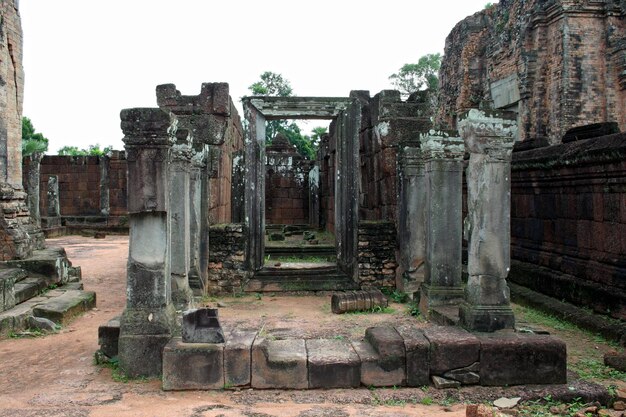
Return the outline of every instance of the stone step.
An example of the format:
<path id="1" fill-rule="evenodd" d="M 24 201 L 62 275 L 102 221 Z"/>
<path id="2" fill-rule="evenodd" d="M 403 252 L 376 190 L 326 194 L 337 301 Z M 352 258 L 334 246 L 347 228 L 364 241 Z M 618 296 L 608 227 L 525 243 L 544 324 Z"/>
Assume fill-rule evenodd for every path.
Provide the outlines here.
<path id="1" fill-rule="evenodd" d="M 358 285 L 351 280 L 344 274 L 338 270 L 337 266 L 333 264 L 314 267 L 303 267 L 296 264 L 287 264 L 280 267 L 265 267 L 256 273 L 253 279 L 248 282 L 244 291 L 253 292 L 272 292 L 295 291 L 332 291 L 351 290 L 358 289 Z"/>
<path id="2" fill-rule="evenodd" d="M 53 321 L 58 324 L 64 325 L 70 320 L 79 314 L 95 307 L 96 303 L 96 293 L 91 291 L 71 290 L 67 290 L 57 297 L 51 298 L 33 308 L 33 315 L 37 317 L 42 317 Z"/>
<path id="3" fill-rule="evenodd" d="M 80 269 L 72 267 L 67 257 L 64 249 L 60 247 L 50 247 L 40 250 L 34 251 L 30 257 L 26 259 L 6 261 L 5 265 L 11 268 L 19 268 L 28 271 L 29 275 L 32 273 L 40 274 L 49 278 L 49 283 L 62 284 L 69 281 L 73 278 L 80 277 Z"/>
<path id="4" fill-rule="evenodd" d="M 8 310 L 12 308 L 16 305 L 15 292 L 15 284 L 23 279 L 27 276 L 27 272 L 25 270 L 18 268 L 13 268 L 3 267 L 0 271 L 0 312 Z"/>
<path id="5" fill-rule="evenodd" d="M 271 279 L 267 278 L 257 279 L 251 279 L 246 285 L 244 289 L 247 292 L 279 292 L 302 291 L 337 291 L 354 290 L 358 289 L 358 285 L 349 279 L 342 277 L 319 277 L 315 279 L 299 279 L 287 278 Z"/>
<path id="6" fill-rule="evenodd" d="M 28 300 L 37 296 L 49 286 L 48 281 L 46 277 L 40 276 L 30 276 L 26 278 L 15 284 L 15 296 L 16 304 L 20 304 L 27 300 Z"/>

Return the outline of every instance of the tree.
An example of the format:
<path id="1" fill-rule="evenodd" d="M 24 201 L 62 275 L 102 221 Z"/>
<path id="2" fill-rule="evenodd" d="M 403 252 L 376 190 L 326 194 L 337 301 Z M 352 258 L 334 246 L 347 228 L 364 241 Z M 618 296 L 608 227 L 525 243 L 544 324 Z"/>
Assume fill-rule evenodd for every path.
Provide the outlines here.
<path id="1" fill-rule="evenodd" d="M 282 75 L 268 71 L 267 71 L 260 75 L 261 80 L 256 82 L 249 86 L 249 90 L 255 95 L 271 96 L 288 97 L 292 95 L 293 91 L 289 81 L 283 78 Z"/>
<path id="2" fill-rule="evenodd" d="M 43 153 L 47 151 L 49 141 L 41 133 L 37 133 L 31 121 L 28 117 L 22 117 L 22 157 L 29 156 L 36 152 Z"/>
<path id="3" fill-rule="evenodd" d="M 406 64 L 401 67 L 398 73 L 392 74 L 389 78 L 393 84 L 402 94 L 407 95 L 423 89 L 428 89 L 436 91 L 438 87 L 438 72 L 441 65 L 441 54 L 436 53 L 434 54 L 428 54 L 421 57 L 416 64 Z"/>
<path id="4" fill-rule="evenodd" d="M 112 147 L 110 146 L 100 149 L 100 145 L 96 143 L 95 145 L 89 145 L 87 149 L 80 149 L 75 146 L 64 146 L 58 150 L 58 155 L 67 156 L 103 156 L 107 154 L 112 151 Z"/>

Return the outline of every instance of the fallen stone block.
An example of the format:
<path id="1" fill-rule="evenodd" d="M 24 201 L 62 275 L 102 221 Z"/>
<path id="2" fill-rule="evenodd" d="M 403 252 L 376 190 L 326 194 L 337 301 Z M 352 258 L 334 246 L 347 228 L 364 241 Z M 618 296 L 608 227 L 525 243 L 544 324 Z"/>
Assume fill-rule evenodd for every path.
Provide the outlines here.
<path id="1" fill-rule="evenodd" d="M 306 350 L 305 341 L 300 339 L 280 340 L 270 340 L 259 338 L 254 343 L 252 350 L 252 369 L 251 384 L 253 388 L 268 389 L 274 388 L 287 389 L 308 389 L 307 355 Z"/>
<path id="2" fill-rule="evenodd" d="M 497 386 L 531 384 L 561 384 L 566 383 L 566 344 L 553 336 L 526 334 L 493 334 L 478 336 L 481 345 L 480 352 L 480 370 L 481 386 Z"/>
<path id="3" fill-rule="evenodd" d="M 52 298 L 36 306 L 33 310 L 33 315 L 37 317 L 43 317 L 63 325 L 79 314 L 96 306 L 96 293 L 91 291 L 83 291 L 71 290 L 61 294 L 58 297 Z"/>
<path id="4" fill-rule="evenodd" d="M 361 381 L 361 377 L 360 373 L 361 363 L 357 354 L 350 343 L 342 340 L 315 339 L 306 341 L 306 345 L 308 357 L 309 383 L 309 388 L 355 388 L 360 386 Z"/>
<path id="5" fill-rule="evenodd" d="M 432 381 L 436 389 L 460 388 L 461 384 L 459 381 L 449 379 L 433 375 L 432 377 Z"/>
<path id="6" fill-rule="evenodd" d="M 476 362 L 470 366 L 453 370 L 446 372 L 443 376 L 448 379 L 459 381 L 462 385 L 474 385 L 479 384 L 480 380 L 480 363 Z"/>
<path id="7" fill-rule="evenodd" d="M 385 370 L 380 364 L 381 360 L 380 356 L 368 341 L 353 341 L 352 346 L 358 355 L 361 362 L 361 385 L 378 387 L 393 386 L 399 386 L 403 385 L 406 379 L 406 370 L 401 368 L 396 368 L 389 371 Z"/>
<path id="8" fill-rule="evenodd" d="M 430 380 L 430 362 L 429 358 L 430 344 L 421 330 L 409 326 L 401 328 L 395 328 L 403 339 L 406 355 L 406 384 L 413 387 L 418 386 L 424 386 L 429 384 Z"/>
<path id="9" fill-rule="evenodd" d="M 165 347 L 163 351 L 163 390 L 170 390 L 220 389 L 224 387 L 224 344 L 202 343 L 184 343 L 181 338 L 173 338 Z"/>
<path id="10" fill-rule="evenodd" d="M 446 326 L 437 326 L 425 330 L 424 334 L 430 343 L 430 372 L 434 375 L 442 375 L 447 372 L 452 370 L 469 366 L 478 361 L 479 359 L 480 342 L 477 337 L 458 327 Z"/>
<path id="11" fill-rule="evenodd" d="M 604 364 L 617 370 L 622 372 L 626 372 L 626 353 L 618 353 L 608 353 L 604 355 Z"/>
<path id="12" fill-rule="evenodd" d="M 57 330 L 57 325 L 52 321 L 45 318 L 30 316 L 28 319 L 28 324 L 30 329 L 36 329 L 45 332 L 53 332 Z"/>
<path id="13" fill-rule="evenodd" d="M 257 331 L 241 331 L 233 330 L 225 335 L 226 342 L 224 349 L 224 371 L 225 387 L 231 387 L 249 386 L 251 383 L 251 352 L 254 341 L 257 335 Z"/>
<path id="14" fill-rule="evenodd" d="M 120 330 L 120 317 L 115 317 L 107 322 L 107 323 L 98 327 L 98 343 L 100 346 L 100 351 L 108 357 L 111 358 L 118 356 L 118 349 Z"/>

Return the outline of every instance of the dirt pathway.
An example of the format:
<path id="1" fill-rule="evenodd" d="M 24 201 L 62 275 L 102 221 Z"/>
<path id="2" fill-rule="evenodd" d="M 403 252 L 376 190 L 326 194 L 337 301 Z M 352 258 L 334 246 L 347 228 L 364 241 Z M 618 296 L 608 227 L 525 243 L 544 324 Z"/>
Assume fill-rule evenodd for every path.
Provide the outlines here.
<path id="1" fill-rule="evenodd" d="M 437 402 L 420 389 L 382 389 L 287 391 L 262 391 L 256 390 L 201 392 L 162 392 L 159 381 L 134 382 L 117 382 L 112 379 L 111 370 L 94 365 L 93 355 L 97 348 L 97 327 L 122 312 L 125 304 L 126 264 L 129 238 L 121 236 L 110 236 L 102 240 L 72 236 L 48 241 L 48 246 L 64 246 L 72 263 L 82 267 L 85 289 L 97 292 L 97 309 L 82 315 L 57 334 L 39 338 L 0 340 L 0 417 L 118 417 L 179 417 L 238 416 L 259 417 L 284 416 L 314 417 L 383 416 L 465 416 L 463 404 L 445 405 L 449 402 L 444 397 L 439 404 L 422 405 Z M 267 331 L 283 335 L 357 337 L 372 323 L 408 320 L 403 313 L 360 316 L 327 316 L 321 322 L 315 312 L 330 310 L 328 299 L 320 297 L 252 297 L 224 299 L 226 306 L 220 312 L 226 325 L 266 326 Z"/>

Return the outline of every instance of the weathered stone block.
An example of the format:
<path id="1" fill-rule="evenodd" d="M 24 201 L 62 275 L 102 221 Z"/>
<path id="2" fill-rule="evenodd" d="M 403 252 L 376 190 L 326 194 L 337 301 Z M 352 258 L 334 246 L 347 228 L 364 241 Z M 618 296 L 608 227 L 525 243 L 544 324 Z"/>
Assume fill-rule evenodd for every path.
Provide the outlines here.
<path id="1" fill-rule="evenodd" d="M 106 324 L 99 326 L 98 331 L 98 344 L 100 345 L 100 349 L 104 354 L 110 358 L 112 358 L 118 355 L 118 349 L 120 330 L 120 318 L 116 317 L 108 321 Z"/>
<path id="2" fill-rule="evenodd" d="M 157 377 L 161 375 L 162 371 L 162 359 L 163 349 L 170 340 L 171 336 L 167 334 L 145 335 L 130 335 L 122 333 L 119 339 L 119 347 L 120 368 L 128 377 L 138 377 L 142 376 L 149 377 Z"/>
<path id="3" fill-rule="evenodd" d="M 33 315 L 37 317 L 42 317 L 53 321 L 58 324 L 65 324 L 77 315 L 95 307 L 96 303 L 96 293 L 91 291 L 69 290 L 63 294 L 36 306 L 33 310 Z"/>
<path id="4" fill-rule="evenodd" d="M 566 344 L 555 337 L 544 335 L 520 334 L 505 334 L 501 335 L 479 335 L 480 345 L 480 371 L 481 385 L 490 386 L 496 386 L 530 384 L 559 384 L 566 383 Z"/>
<path id="5" fill-rule="evenodd" d="M 421 330 L 409 326 L 396 329 L 403 339 L 406 355 L 406 382 L 408 386 L 423 386 L 429 384 L 430 366 L 430 343 L 426 338 Z"/>
<path id="6" fill-rule="evenodd" d="M 218 389 L 224 388 L 224 345 L 209 343 L 184 343 L 181 338 L 173 338 L 165 347 L 163 351 L 163 390 Z"/>
<path id="7" fill-rule="evenodd" d="M 182 338 L 185 343 L 224 343 L 224 335 L 218 319 L 218 309 L 204 309 L 195 309 L 189 310 L 183 313 L 182 332 Z"/>
<path id="8" fill-rule="evenodd" d="M 398 369 L 405 369 L 405 348 L 403 339 L 394 327 L 371 327 L 366 330 L 365 338 L 372 346 L 379 355 L 380 359 L 379 363 L 381 367 L 387 371 L 392 371 Z"/>
<path id="9" fill-rule="evenodd" d="M 406 378 L 405 369 L 396 368 L 390 371 L 385 370 L 380 364 L 381 357 L 372 346 L 367 341 L 353 341 L 352 345 L 359 357 L 361 362 L 361 383 L 366 386 L 374 386 L 378 387 L 389 386 L 402 386 Z"/>
<path id="10" fill-rule="evenodd" d="M 262 388 L 303 389 L 308 388 L 307 354 L 304 340 L 297 339 L 285 340 L 269 340 L 261 338 L 255 341 L 252 350 L 252 373 L 251 384 L 253 388 Z"/>
<path id="11" fill-rule="evenodd" d="M 257 335 L 257 331 L 231 331 L 226 336 L 226 341 L 224 349 L 224 381 L 225 386 L 247 386 L 251 384 L 251 354 L 252 346 Z"/>
<path id="12" fill-rule="evenodd" d="M 127 306 L 130 308 L 160 308 L 166 306 L 170 296 L 168 292 L 167 284 L 170 278 L 164 269 L 162 264 L 149 266 L 134 262 L 132 256 L 133 248 L 131 248 L 131 255 L 129 259 L 127 271 Z"/>
<path id="13" fill-rule="evenodd" d="M 360 370 L 361 364 L 359 357 L 353 348 L 351 344 L 345 341 L 332 339 L 334 340 L 307 340 L 306 344 L 308 356 L 309 384 L 309 388 L 347 388 L 351 387 L 355 388 L 360 386 L 361 380 Z"/>
<path id="14" fill-rule="evenodd" d="M 480 342 L 477 337 L 462 329 L 457 327 L 447 326 L 437 326 L 425 330 L 424 334 L 430 343 L 430 373 L 436 375 L 442 375 L 451 370 L 469 366 L 479 360 Z"/>

